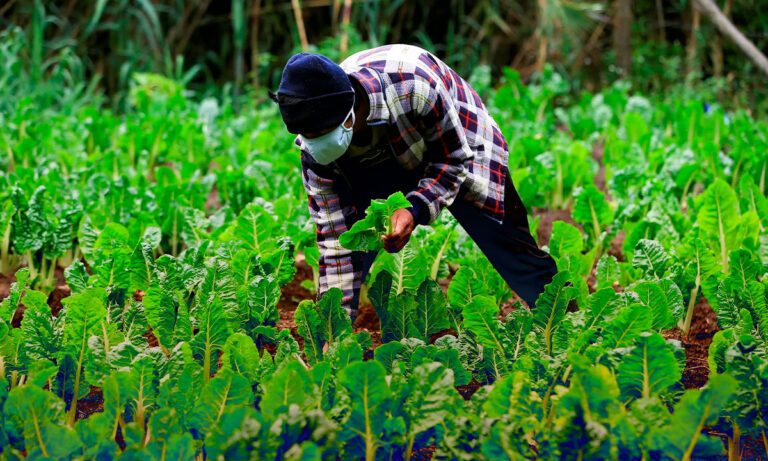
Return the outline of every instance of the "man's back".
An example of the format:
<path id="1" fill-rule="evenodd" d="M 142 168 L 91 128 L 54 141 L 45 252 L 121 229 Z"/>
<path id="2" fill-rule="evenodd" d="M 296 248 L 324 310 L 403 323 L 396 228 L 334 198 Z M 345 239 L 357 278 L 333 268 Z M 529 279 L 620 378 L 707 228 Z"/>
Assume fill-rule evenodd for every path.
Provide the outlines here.
<path id="1" fill-rule="evenodd" d="M 394 137 L 393 146 L 402 165 L 407 168 L 414 168 L 424 161 L 441 161 L 450 156 L 464 163 L 466 177 L 462 183 L 461 198 L 474 203 L 492 217 L 498 219 L 503 217 L 503 201 L 504 179 L 507 173 L 508 148 L 500 129 L 471 85 L 444 63 L 426 50 L 410 45 L 395 44 L 383 46 L 355 53 L 340 64 L 343 69 L 361 83 L 371 99 L 371 111 L 369 122 L 385 122 L 397 125 L 399 136 Z M 454 136 L 441 130 L 441 119 L 448 119 L 443 125 L 458 128 Z M 452 143 L 454 137 L 469 147 L 460 155 L 455 154 L 462 149 L 458 142 Z"/>

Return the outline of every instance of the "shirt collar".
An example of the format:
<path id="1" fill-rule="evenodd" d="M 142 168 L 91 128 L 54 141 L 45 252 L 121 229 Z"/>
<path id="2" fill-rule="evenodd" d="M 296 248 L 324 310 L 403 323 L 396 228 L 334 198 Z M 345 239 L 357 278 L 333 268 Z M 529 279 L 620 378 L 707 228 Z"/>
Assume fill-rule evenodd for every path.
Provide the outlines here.
<path id="1" fill-rule="evenodd" d="M 382 79 L 378 71 L 370 68 L 355 65 L 345 68 L 348 74 L 353 77 L 359 82 L 369 98 L 369 113 L 366 122 L 371 125 L 389 122 L 390 118 L 390 112 L 387 105 L 384 93 L 384 87 Z"/>

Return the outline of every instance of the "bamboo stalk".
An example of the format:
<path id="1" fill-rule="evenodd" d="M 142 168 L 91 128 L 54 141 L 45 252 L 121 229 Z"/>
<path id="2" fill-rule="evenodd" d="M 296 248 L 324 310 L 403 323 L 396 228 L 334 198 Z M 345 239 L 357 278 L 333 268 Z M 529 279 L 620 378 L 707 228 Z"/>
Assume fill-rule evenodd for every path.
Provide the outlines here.
<path id="1" fill-rule="evenodd" d="M 663 7 L 662 0 L 656 0 L 656 6 L 657 18 L 659 25 L 659 41 L 666 42 L 666 27 Z"/>
<path id="2" fill-rule="evenodd" d="M 686 47 L 686 74 L 691 74 L 697 66 L 695 65 L 697 46 L 697 37 L 700 24 L 700 11 L 694 6 L 695 0 L 690 0 L 691 4 L 691 11 L 692 15 L 690 33 Z"/>
<path id="3" fill-rule="evenodd" d="M 298 0 L 291 0 L 291 4 L 293 9 L 295 20 L 299 36 L 301 45 L 304 52 L 308 51 L 308 42 L 305 28 L 300 4 Z"/>
<path id="4" fill-rule="evenodd" d="M 252 12 L 251 39 L 251 61 L 252 85 L 257 89 L 259 82 L 258 78 L 259 64 L 259 23 L 261 11 L 261 0 L 255 0 L 254 3 Z"/>
<path id="5" fill-rule="evenodd" d="M 348 48 L 349 23 L 350 23 L 352 0 L 345 0 L 344 5 L 342 23 L 342 33 L 340 47 L 340 53 L 342 57 L 346 57 Z"/>
<path id="6" fill-rule="evenodd" d="M 707 15 L 720 32 L 728 38 L 741 49 L 744 54 L 748 56 L 759 69 L 768 75 L 768 59 L 750 40 L 746 38 L 720 10 L 712 0 L 692 0 L 695 5 L 694 9 L 697 13 L 700 11 Z"/>
<path id="7" fill-rule="evenodd" d="M 535 70 L 539 72 L 542 70 L 547 58 L 548 50 L 548 40 L 544 32 L 544 17 L 547 6 L 547 0 L 537 0 L 539 11 L 538 10 L 539 17 L 538 22 L 539 22 L 537 30 L 535 34 L 538 39 L 538 48 L 537 57 L 535 65 Z"/>

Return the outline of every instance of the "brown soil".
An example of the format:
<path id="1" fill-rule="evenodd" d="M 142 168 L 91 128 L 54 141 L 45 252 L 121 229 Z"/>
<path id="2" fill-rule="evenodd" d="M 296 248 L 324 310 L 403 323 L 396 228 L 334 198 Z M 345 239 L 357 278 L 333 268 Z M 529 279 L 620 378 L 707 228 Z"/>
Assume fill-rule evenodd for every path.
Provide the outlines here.
<path id="1" fill-rule="evenodd" d="M 47 301 L 49 306 L 51 307 L 52 315 L 57 316 L 63 307 L 61 300 L 71 295 L 71 290 L 65 280 L 64 269 L 57 267 L 55 271 L 55 282 L 53 291 L 50 293 Z"/>
<path id="2" fill-rule="evenodd" d="M 705 385 L 708 381 L 709 372 L 708 363 L 708 351 L 714 335 L 718 330 L 716 315 L 707 300 L 702 296 L 700 302 L 695 305 L 693 318 L 691 324 L 691 329 L 687 337 L 683 336 L 682 331 L 677 327 L 664 333 L 664 337 L 681 341 L 686 353 L 686 364 L 682 376 L 682 383 L 686 389 L 699 388 Z"/>
<path id="3" fill-rule="evenodd" d="M 90 385 L 90 390 L 88 395 L 77 402 L 76 419 L 84 419 L 96 412 L 103 412 L 103 393 L 101 389 Z"/>
<path id="4" fill-rule="evenodd" d="M 468 385 L 460 386 L 456 386 L 457 390 L 465 401 L 470 400 L 472 396 L 482 385 L 473 378 Z"/>
<path id="5" fill-rule="evenodd" d="M 0 274 L 0 300 L 1 300 L 9 296 L 10 292 L 10 285 L 16 281 L 16 277 L 12 274 L 10 275 Z"/>
<path id="6" fill-rule="evenodd" d="M 353 328 L 356 331 L 380 332 L 380 321 L 371 303 L 367 303 L 358 307 L 358 315 L 354 323 Z"/>
<path id="7" fill-rule="evenodd" d="M 576 226 L 579 230 L 583 232 L 583 227 L 572 219 L 570 210 L 555 210 L 540 208 L 533 208 L 532 215 L 534 218 L 538 216 L 540 217 L 537 233 L 539 247 L 550 244 L 549 242 L 552 232 L 552 226 L 555 221 L 564 221 Z"/>
<path id="8" fill-rule="evenodd" d="M 594 179 L 594 181 L 596 188 L 605 193 L 607 201 L 612 199 L 607 188 L 606 179 L 606 168 L 603 162 L 604 154 L 604 146 L 602 142 L 598 141 L 594 143 L 592 151 L 592 158 L 598 163 L 599 167 Z"/>
<path id="9" fill-rule="evenodd" d="M 623 252 L 623 248 L 624 241 L 626 237 L 626 232 L 622 229 L 615 236 L 610 243 L 610 248 L 607 253 L 614 256 L 619 262 L 623 262 L 626 260 Z"/>
<path id="10" fill-rule="evenodd" d="M 210 192 L 205 204 L 205 210 L 211 210 L 216 211 L 222 208 L 218 188 L 215 184 Z"/>
<path id="11" fill-rule="evenodd" d="M 418 461 L 431 460 L 437 447 L 433 444 L 428 446 L 415 449 L 412 453 L 411 460 Z"/>
<path id="12" fill-rule="evenodd" d="M 312 280 L 313 276 L 311 267 L 305 262 L 303 258 L 297 258 L 296 267 L 296 274 L 293 280 L 282 288 L 282 294 L 277 306 L 280 317 L 277 324 L 278 329 L 288 328 L 297 340 L 300 338 L 297 333 L 294 318 L 294 313 L 299 303 L 304 300 L 315 300 L 315 295 L 301 286 L 302 280 Z"/>
<path id="13" fill-rule="evenodd" d="M 148 327 L 148 332 L 143 335 L 147 340 L 148 342 L 148 347 L 156 347 L 160 344 L 158 340 L 154 334 L 151 327 Z"/>

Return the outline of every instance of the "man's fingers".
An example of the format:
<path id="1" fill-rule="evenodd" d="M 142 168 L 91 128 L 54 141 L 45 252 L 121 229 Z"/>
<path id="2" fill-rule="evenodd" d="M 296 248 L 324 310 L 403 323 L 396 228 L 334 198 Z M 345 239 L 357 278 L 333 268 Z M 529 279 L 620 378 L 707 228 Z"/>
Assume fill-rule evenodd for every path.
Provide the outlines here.
<path id="1" fill-rule="evenodd" d="M 408 227 L 408 221 L 405 219 L 400 219 L 400 215 L 396 215 L 395 220 L 394 224 L 393 222 L 393 227 L 395 230 L 394 234 L 400 235 L 404 234 Z"/>
<path id="2" fill-rule="evenodd" d="M 395 236 L 391 235 L 383 238 L 384 247 L 387 252 L 394 253 L 399 252 L 408 242 L 410 238 L 410 234 L 407 233 L 402 236 L 395 238 Z"/>

